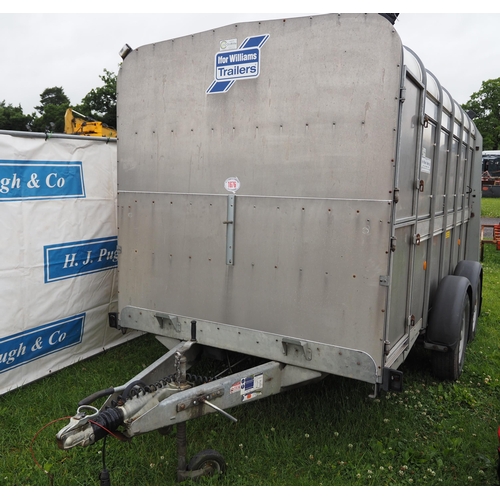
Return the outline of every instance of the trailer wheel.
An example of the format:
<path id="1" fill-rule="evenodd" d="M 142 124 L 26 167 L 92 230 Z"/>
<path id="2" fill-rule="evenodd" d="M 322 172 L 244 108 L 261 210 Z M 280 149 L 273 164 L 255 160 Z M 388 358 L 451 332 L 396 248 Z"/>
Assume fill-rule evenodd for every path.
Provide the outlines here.
<path id="1" fill-rule="evenodd" d="M 459 378 L 463 368 L 470 324 L 470 314 L 471 302 L 470 298 L 471 288 L 469 280 L 462 276 L 449 275 L 443 278 L 438 288 L 430 314 L 426 336 L 429 343 L 447 347 L 447 352 L 434 351 L 432 360 L 433 372 L 435 376 L 442 379 L 455 380 Z"/>
<path id="2" fill-rule="evenodd" d="M 195 455 L 190 461 L 186 470 L 193 471 L 203 470 L 205 475 L 223 474 L 227 468 L 225 461 L 222 455 L 215 450 L 209 449 L 208 450 L 204 450 Z"/>
<path id="3" fill-rule="evenodd" d="M 463 276 L 470 280 L 472 290 L 471 313 L 470 325 L 468 333 L 468 343 L 475 339 L 478 318 L 481 312 L 482 298 L 482 267 L 479 262 L 471 261 L 462 261 L 458 263 L 454 274 L 458 276 Z"/>

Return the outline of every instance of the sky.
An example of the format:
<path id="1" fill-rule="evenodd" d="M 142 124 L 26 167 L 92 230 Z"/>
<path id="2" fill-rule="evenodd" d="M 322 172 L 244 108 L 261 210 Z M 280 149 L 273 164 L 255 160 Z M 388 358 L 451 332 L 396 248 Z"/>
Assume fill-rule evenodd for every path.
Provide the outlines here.
<path id="1" fill-rule="evenodd" d="M 25 114 L 34 112 L 34 107 L 40 104 L 40 94 L 48 87 L 62 87 L 73 105 L 78 104 L 91 89 L 104 85 L 100 78 L 105 69 L 117 73 L 121 59 L 118 52 L 126 43 L 135 49 L 141 46 L 235 23 L 324 13 L 325 3 L 312 0 L 305 2 L 280 2 L 255 0 L 247 5 L 242 2 L 215 2 L 200 4 L 211 7 L 211 13 L 198 13 L 189 0 L 182 3 L 182 9 L 177 11 L 168 3 L 168 11 L 162 13 L 155 3 L 156 12 L 145 12 L 132 2 L 108 0 L 98 6 L 103 13 L 71 11 L 67 2 L 43 2 L 44 11 L 36 13 L 22 7 L 33 3 L 18 0 L 13 11 L 0 7 L 0 100 L 15 106 L 21 105 Z M 459 104 L 464 104 L 485 80 L 500 78 L 500 13 L 492 11 L 491 5 L 481 11 L 481 2 L 475 2 L 473 13 L 446 13 L 446 9 L 437 9 L 437 2 L 419 3 L 422 12 L 400 14 L 395 26 L 404 44 L 415 52 Z M 377 3 L 371 3 L 369 8 L 362 3 L 350 2 L 341 12 L 371 12 Z M 396 5 L 380 4 L 380 11 L 396 10 Z M 288 10 L 303 11 L 305 5 L 311 12 L 281 13 L 285 5 Z M 119 11 L 111 12 L 119 6 Z"/>

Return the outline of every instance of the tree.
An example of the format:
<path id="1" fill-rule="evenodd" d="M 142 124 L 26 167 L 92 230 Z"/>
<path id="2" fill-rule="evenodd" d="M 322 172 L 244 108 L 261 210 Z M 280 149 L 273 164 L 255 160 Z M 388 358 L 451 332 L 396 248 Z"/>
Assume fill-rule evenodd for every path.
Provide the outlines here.
<path id="1" fill-rule="evenodd" d="M 65 111 L 72 106 L 62 87 L 51 87 L 44 90 L 40 95 L 40 105 L 35 107 L 36 112 L 31 115 L 24 115 L 21 106 L 15 107 L 10 104 L 6 105 L 5 101 L 0 101 L 0 129 L 9 130 L 31 130 L 35 132 L 45 132 L 64 133 L 65 125 Z M 104 74 L 99 77 L 104 82 L 103 86 L 91 90 L 82 100 L 81 104 L 74 106 L 75 110 L 87 116 L 93 117 L 96 121 L 100 121 L 116 129 L 116 91 L 117 75 L 105 69 Z"/>
<path id="2" fill-rule="evenodd" d="M 475 114 L 474 121 L 479 131 L 483 137 L 483 150 L 500 150 L 500 78 L 485 81 L 483 81 L 481 87 L 478 92 L 472 94 L 468 102 L 461 107 L 466 111 L 471 111 Z"/>
<path id="3" fill-rule="evenodd" d="M 0 130 L 6 130 L 25 131 L 29 130 L 30 124 L 33 119 L 33 115 L 24 115 L 21 105 L 15 107 L 11 104 L 6 105 L 5 100 L 0 102 Z"/>
<path id="4" fill-rule="evenodd" d="M 40 105 L 34 108 L 41 114 L 33 119 L 32 130 L 34 131 L 41 132 L 50 131 L 56 133 L 64 133 L 64 116 L 67 108 L 71 106 L 69 98 L 66 95 L 62 87 L 52 87 L 44 90 L 40 96 Z"/>
<path id="5" fill-rule="evenodd" d="M 69 106 L 70 102 L 64 91 L 62 87 L 52 87 L 44 90 L 40 95 L 40 99 L 41 105 L 34 108 L 42 114 L 46 111 L 47 106 L 52 105 L 58 106 L 63 105 Z"/>
<path id="6" fill-rule="evenodd" d="M 91 90 L 83 99 L 81 105 L 74 108 L 81 113 L 95 118 L 111 127 L 116 128 L 116 95 L 117 75 L 104 68 L 104 75 L 100 75 L 100 79 L 104 82 L 103 86 Z"/>

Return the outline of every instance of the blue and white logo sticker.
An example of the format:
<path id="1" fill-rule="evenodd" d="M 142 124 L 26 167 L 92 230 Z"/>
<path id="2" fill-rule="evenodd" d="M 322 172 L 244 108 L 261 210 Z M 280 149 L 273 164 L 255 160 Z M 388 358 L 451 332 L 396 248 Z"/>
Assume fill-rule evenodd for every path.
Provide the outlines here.
<path id="1" fill-rule="evenodd" d="M 45 283 L 67 279 L 102 271 L 117 267 L 118 252 L 117 249 L 117 236 L 82 241 L 50 245 L 44 246 L 44 255 Z"/>
<path id="2" fill-rule="evenodd" d="M 30 362 L 34 360 L 81 343 L 84 331 L 86 313 L 82 313 L 74 316 L 57 321 L 44 325 L 1 339 L 0 340 L 0 373 Z"/>
<path id="3" fill-rule="evenodd" d="M 257 78 L 260 74 L 260 49 L 266 42 L 270 35 L 266 34 L 246 38 L 237 50 L 218 52 L 215 56 L 215 77 L 214 81 L 206 91 L 207 94 L 224 93 L 230 89 L 236 80 Z"/>
<path id="4" fill-rule="evenodd" d="M 36 200 L 70 198 L 82 198 L 86 196 L 85 191 L 82 161 L 50 161 L 28 160 L 0 160 L 0 202 L 7 201 Z"/>

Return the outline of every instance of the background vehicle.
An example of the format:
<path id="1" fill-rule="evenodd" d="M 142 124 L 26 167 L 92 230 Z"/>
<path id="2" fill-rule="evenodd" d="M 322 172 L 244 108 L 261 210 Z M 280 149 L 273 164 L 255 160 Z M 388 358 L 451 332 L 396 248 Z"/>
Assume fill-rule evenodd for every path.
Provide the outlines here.
<path id="1" fill-rule="evenodd" d="M 500 151 L 483 151 L 482 160 L 483 169 L 483 173 L 488 172 L 491 177 L 500 177 Z"/>
<path id="2" fill-rule="evenodd" d="M 68 108 L 65 114 L 65 134 L 81 135 L 99 137 L 103 137 L 116 138 L 117 134 L 115 129 L 93 118 L 84 115 L 70 108 Z"/>
<path id="3" fill-rule="evenodd" d="M 500 151 L 483 151 L 482 162 L 482 197 L 500 197 Z"/>

